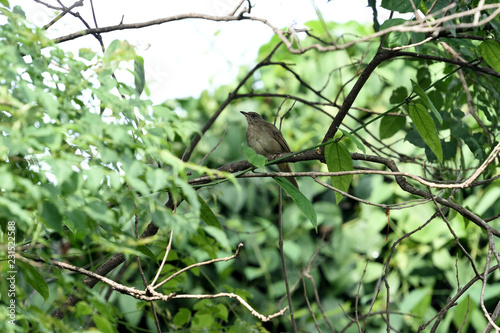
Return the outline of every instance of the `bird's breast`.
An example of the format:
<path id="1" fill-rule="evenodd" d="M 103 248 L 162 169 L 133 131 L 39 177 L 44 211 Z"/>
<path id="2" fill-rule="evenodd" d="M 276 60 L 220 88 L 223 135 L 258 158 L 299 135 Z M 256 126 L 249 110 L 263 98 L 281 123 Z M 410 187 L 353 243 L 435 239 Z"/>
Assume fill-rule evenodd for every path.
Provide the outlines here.
<path id="1" fill-rule="evenodd" d="M 281 152 L 282 148 L 278 141 L 270 137 L 267 133 L 263 134 L 252 131 L 247 130 L 246 135 L 248 145 L 256 152 L 269 158 L 276 153 Z"/>

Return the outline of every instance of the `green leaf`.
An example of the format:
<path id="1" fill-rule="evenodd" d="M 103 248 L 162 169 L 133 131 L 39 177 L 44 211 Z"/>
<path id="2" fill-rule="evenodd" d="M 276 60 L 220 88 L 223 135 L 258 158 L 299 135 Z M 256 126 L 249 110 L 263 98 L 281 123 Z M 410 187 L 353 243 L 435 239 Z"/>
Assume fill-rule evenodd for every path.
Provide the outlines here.
<path id="1" fill-rule="evenodd" d="M 401 13 L 410 13 L 414 11 L 410 1 L 392 0 L 382 0 L 381 6 L 386 9 L 393 11 L 395 11 Z M 419 8 L 421 0 L 412 0 L 416 8 Z"/>
<path id="2" fill-rule="evenodd" d="M 168 172 L 162 169 L 148 169 L 146 172 L 146 181 L 150 188 L 151 192 L 156 192 L 167 187 L 168 183 L 168 176 L 169 176 Z"/>
<path id="3" fill-rule="evenodd" d="M 232 248 L 231 247 L 228 239 L 225 233 L 219 228 L 211 226 L 206 226 L 204 229 L 210 236 L 214 238 L 221 247 L 228 251 Z"/>
<path id="4" fill-rule="evenodd" d="M 93 320 L 96 326 L 99 330 L 100 331 L 104 333 L 112 333 L 116 332 L 116 330 L 114 326 L 108 319 L 103 316 L 97 315 L 93 315 Z"/>
<path id="5" fill-rule="evenodd" d="M 487 63 L 490 66 L 496 71 L 500 73 L 500 44 L 494 40 L 490 39 L 485 41 L 480 44 L 479 48 L 481 55 Z"/>
<path id="6" fill-rule="evenodd" d="M 366 157 L 366 150 L 363 144 L 353 135 L 348 132 L 341 129 L 341 132 L 348 138 L 352 141 L 353 141 L 357 148 L 361 150 Z"/>
<path id="7" fill-rule="evenodd" d="M 426 109 L 422 104 L 417 103 L 409 106 L 409 113 L 415 127 L 424 141 L 434 153 L 436 155 L 440 162 L 443 162 L 443 153 L 441 145 L 435 125 L 429 113 Z"/>
<path id="8" fill-rule="evenodd" d="M 136 251 L 137 250 L 142 253 L 146 256 L 153 260 L 153 262 L 157 262 L 157 259 L 153 252 L 145 245 L 140 245 L 136 247 Z"/>
<path id="9" fill-rule="evenodd" d="M 265 169 L 265 165 L 268 161 L 267 158 L 262 155 L 257 154 L 255 151 L 244 143 L 242 143 L 242 146 L 243 152 L 248 161 L 253 165 L 258 168 Z"/>
<path id="10" fill-rule="evenodd" d="M 410 37 L 410 32 L 401 32 L 395 31 L 388 34 L 386 42 L 389 47 L 394 47 L 398 46 L 407 45 L 409 41 Z M 398 18 L 394 19 L 388 19 L 381 25 L 380 30 L 383 30 L 395 26 L 401 25 L 407 22 L 406 20 Z"/>
<path id="11" fill-rule="evenodd" d="M 37 268 L 34 267 L 30 264 L 26 262 L 22 261 L 17 261 L 16 263 L 23 272 L 27 283 L 31 286 L 43 297 L 46 302 L 49 297 L 49 289 L 47 284 L 43 276 L 39 273 Z"/>
<path id="12" fill-rule="evenodd" d="M 189 309 L 185 308 L 181 308 L 176 314 L 173 319 L 173 323 L 177 326 L 181 327 L 187 324 L 189 321 L 191 317 L 191 312 Z"/>
<path id="13" fill-rule="evenodd" d="M 325 147 L 325 156 L 327 167 L 330 172 L 353 171 L 353 164 L 352 159 L 348 150 L 343 143 L 339 142 L 333 142 Z M 347 192 L 353 177 L 352 175 L 345 175 L 332 177 L 331 176 L 333 188 L 334 187 L 342 191 Z M 336 203 L 338 204 L 343 197 L 343 195 L 337 192 L 335 192 Z"/>
<path id="14" fill-rule="evenodd" d="M 82 48 L 80 49 L 79 50 L 79 57 L 80 57 L 89 61 L 93 59 L 95 55 L 95 52 L 88 48 Z"/>
<path id="15" fill-rule="evenodd" d="M 412 80 L 413 88 L 414 92 L 420 97 L 425 106 L 431 110 L 440 124 L 443 124 L 443 120 L 441 116 L 430 99 L 425 92 L 417 83 Z"/>
<path id="16" fill-rule="evenodd" d="M 222 304 L 218 304 L 217 307 L 218 312 L 215 315 L 215 317 L 222 319 L 223 321 L 227 323 L 228 321 L 228 314 L 229 316 L 228 310 L 226 305 Z"/>
<path id="17" fill-rule="evenodd" d="M 120 62 L 123 61 L 135 60 L 136 56 L 135 49 L 126 41 L 115 40 L 111 42 L 111 43 L 105 51 L 103 57 L 103 63 L 109 66 L 111 69 L 113 71 L 117 69 Z"/>
<path id="18" fill-rule="evenodd" d="M 144 60 L 141 56 L 136 56 L 134 60 L 134 79 L 135 89 L 138 93 L 139 95 L 143 92 L 145 85 L 145 77 L 144 64 Z"/>
<path id="19" fill-rule="evenodd" d="M 22 220 L 28 222 L 29 220 L 30 224 L 32 220 L 27 210 L 24 209 L 18 202 L 10 200 L 1 196 L 0 197 L 0 208 L 2 208 L 2 211 L 10 212 L 10 219 L 16 217 Z"/>
<path id="20" fill-rule="evenodd" d="M 85 212 L 78 208 L 76 208 L 70 211 L 66 211 L 67 221 L 66 219 L 65 225 L 69 228 L 71 232 L 75 233 L 79 230 L 84 230 L 87 226 L 87 216 Z"/>
<path id="21" fill-rule="evenodd" d="M 198 194 L 198 200 L 200 204 L 200 216 L 201 218 L 207 225 L 215 227 L 219 229 L 222 229 L 220 224 L 217 218 L 205 201 Z"/>
<path id="22" fill-rule="evenodd" d="M 389 101 L 393 104 L 398 104 L 404 102 L 408 96 L 408 93 L 406 88 L 404 87 L 398 87 L 397 89 L 393 90 Z"/>
<path id="23" fill-rule="evenodd" d="M 300 210 L 308 220 L 312 223 L 313 227 L 317 230 L 317 216 L 312 204 L 293 184 L 286 179 L 281 177 L 276 177 L 272 179 L 279 184 L 286 192 L 292 199 Z"/>
<path id="24" fill-rule="evenodd" d="M 52 95 L 42 91 L 38 88 L 36 91 L 38 98 L 38 100 L 40 104 L 51 118 L 56 118 L 59 112 L 58 111 L 58 103 L 56 98 Z"/>
<path id="25" fill-rule="evenodd" d="M 43 203 L 42 214 L 41 214 L 44 221 L 45 221 L 46 225 L 58 231 L 62 229 L 62 217 L 58 209 L 52 202 L 47 201 Z"/>
<path id="26" fill-rule="evenodd" d="M 392 136 L 400 130 L 403 129 L 406 123 L 406 117 L 390 116 L 387 116 L 383 117 L 380 123 L 379 129 L 379 133 L 380 139 L 384 139 L 392 137 Z"/>

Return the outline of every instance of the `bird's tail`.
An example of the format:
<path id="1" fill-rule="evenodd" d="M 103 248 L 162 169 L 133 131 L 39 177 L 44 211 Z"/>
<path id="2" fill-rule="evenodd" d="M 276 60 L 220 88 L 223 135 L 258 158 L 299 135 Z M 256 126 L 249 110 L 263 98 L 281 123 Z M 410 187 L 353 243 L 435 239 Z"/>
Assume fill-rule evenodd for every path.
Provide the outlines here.
<path id="1" fill-rule="evenodd" d="M 282 163 L 277 165 L 280 172 L 293 172 L 289 163 Z M 294 177 L 284 177 L 289 181 L 298 189 L 299 189 L 298 183 Z"/>

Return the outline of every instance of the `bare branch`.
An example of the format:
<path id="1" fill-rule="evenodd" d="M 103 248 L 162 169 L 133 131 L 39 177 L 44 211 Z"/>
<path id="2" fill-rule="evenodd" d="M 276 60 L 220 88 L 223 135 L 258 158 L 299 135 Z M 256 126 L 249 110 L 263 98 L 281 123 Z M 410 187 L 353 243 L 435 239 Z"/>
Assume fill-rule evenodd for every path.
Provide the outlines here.
<path id="1" fill-rule="evenodd" d="M 168 243 L 163 260 L 162 261 L 159 268 L 158 267 L 157 273 L 150 285 L 153 286 L 156 282 L 162 270 L 168 256 L 169 252 L 170 252 L 173 238 L 173 228 L 170 232 L 170 235 Z"/>
<path id="2" fill-rule="evenodd" d="M 220 293 L 212 295 L 194 294 L 180 294 L 178 295 L 174 293 L 166 295 L 156 292 L 155 289 L 167 281 L 181 273 L 181 271 L 174 273 L 170 278 L 154 287 L 148 286 L 145 291 L 139 290 L 133 287 L 127 287 L 106 277 L 85 269 L 72 265 L 66 263 L 53 260 L 47 261 L 41 258 L 33 258 L 34 261 L 39 262 L 82 274 L 95 279 L 108 285 L 115 290 L 141 300 L 148 301 L 148 302 L 158 300 L 168 301 L 171 299 L 187 299 L 185 298 L 201 299 L 227 297 L 236 299 L 252 313 L 256 317 L 265 322 L 284 314 L 288 308 L 287 307 L 269 316 L 264 316 L 252 308 L 243 298 L 236 294 L 232 293 Z M 209 261 L 192 265 L 182 270 L 182 272 L 186 271 L 187 269 L 220 261 L 227 261 L 236 257 L 243 246 L 244 245 L 240 243 L 234 255 L 229 257 L 211 260 Z M 27 259 L 18 255 L 16 256 L 21 260 L 27 260 Z"/>
<path id="3" fill-rule="evenodd" d="M 148 288 L 148 290 L 154 290 L 171 280 L 181 274 L 195 267 L 198 267 L 218 262 L 231 260 L 237 257 L 243 247 L 243 243 L 239 243 L 235 253 L 231 256 L 222 258 L 218 258 L 210 260 L 203 262 L 196 263 L 186 267 L 174 273 L 166 279 L 156 285 L 151 284 Z"/>

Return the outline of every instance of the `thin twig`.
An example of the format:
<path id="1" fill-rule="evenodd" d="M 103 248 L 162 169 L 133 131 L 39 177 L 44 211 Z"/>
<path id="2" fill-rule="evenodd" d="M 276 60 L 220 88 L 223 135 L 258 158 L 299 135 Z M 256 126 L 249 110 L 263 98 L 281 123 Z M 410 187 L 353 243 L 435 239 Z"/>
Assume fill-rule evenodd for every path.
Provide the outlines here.
<path id="1" fill-rule="evenodd" d="M 181 274 L 195 267 L 198 267 L 218 262 L 231 260 L 237 257 L 243 247 L 243 243 L 239 243 L 237 248 L 235 252 L 232 256 L 221 258 L 212 259 L 207 261 L 196 263 L 186 267 L 174 273 L 166 279 L 156 285 L 152 283 L 149 288 L 149 290 L 154 290 L 171 280 Z"/>
<path id="2" fill-rule="evenodd" d="M 319 326 L 315 315 L 310 303 L 307 293 L 307 289 L 304 277 L 301 278 L 302 282 L 304 295 L 304 298 L 306 302 L 307 307 L 312 318 L 316 328 L 318 332 L 322 332 Z"/>
<path id="3" fill-rule="evenodd" d="M 150 285 L 150 286 L 154 286 L 154 285 L 159 277 L 159 275 L 160 275 L 167 258 L 169 253 L 170 252 L 173 238 L 173 234 L 174 230 L 173 229 L 170 231 L 170 235 L 168 244 L 165 252 L 164 257 L 161 263 L 153 280 Z M 152 288 L 155 289 L 156 287 Z"/>
<path id="4" fill-rule="evenodd" d="M 297 325 L 295 321 L 293 310 L 291 295 L 289 284 L 284 252 L 283 245 L 283 239 L 282 216 L 282 190 L 279 186 L 279 202 L 278 215 L 279 237 L 279 248 L 282 264 L 284 279 L 286 290 L 289 306 L 290 312 L 290 316 L 294 333 L 297 333 Z"/>

